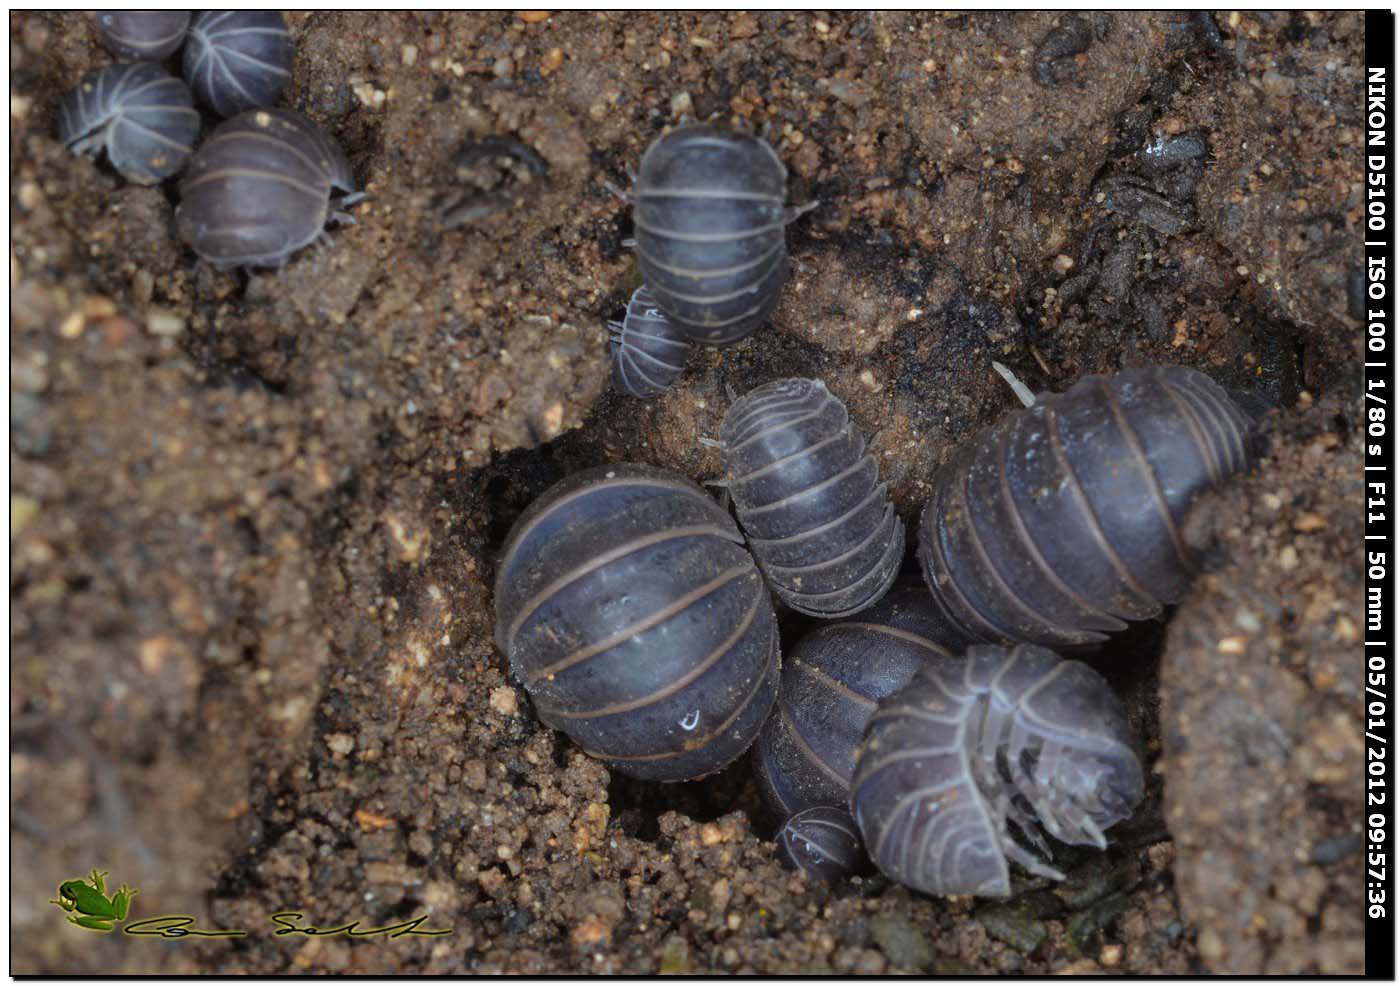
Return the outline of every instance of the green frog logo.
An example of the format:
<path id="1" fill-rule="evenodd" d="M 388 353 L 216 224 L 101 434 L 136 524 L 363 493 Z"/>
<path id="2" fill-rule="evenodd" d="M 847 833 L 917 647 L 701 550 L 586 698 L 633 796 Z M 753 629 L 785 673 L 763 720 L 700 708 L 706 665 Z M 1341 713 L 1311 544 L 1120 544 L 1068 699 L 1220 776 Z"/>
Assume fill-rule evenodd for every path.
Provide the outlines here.
<path id="1" fill-rule="evenodd" d="M 126 920 L 131 899 L 139 892 L 123 883 L 118 890 L 109 897 L 106 892 L 104 880 L 108 872 L 94 870 L 87 881 L 79 879 L 65 881 L 59 885 L 57 898 L 48 902 L 69 913 L 68 920 L 75 925 L 90 930 L 105 933 L 113 932 L 116 922 Z"/>

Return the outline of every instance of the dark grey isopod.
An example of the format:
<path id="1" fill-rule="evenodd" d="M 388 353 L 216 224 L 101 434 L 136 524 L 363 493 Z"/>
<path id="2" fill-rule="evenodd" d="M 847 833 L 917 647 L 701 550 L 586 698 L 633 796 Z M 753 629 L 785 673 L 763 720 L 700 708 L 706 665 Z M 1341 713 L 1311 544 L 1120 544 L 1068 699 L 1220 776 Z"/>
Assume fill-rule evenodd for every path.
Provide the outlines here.
<path id="1" fill-rule="evenodd" d="M 674 324 L 657 306 L 644 284 L 633 293 L 622 322 L 609 322 L 611 362 L 611 377 L 615 388 L 634 397 L 643 398 L 654 396 L 667 390 L 683 371 L 690 348 L 690 342 L 677 331 Z"/>
<path id="2" fill-rule="evenodd" d="M 779 858 L 790 867 L 803 873 L 810 879 L 831 882 L 848 876 L 859 870 L 866 861 L 856 824 L 845 808 L 817 806 L 800 811 L 786 820 L 776 835 Z"/>
<path id="3" fill-rule="evenodd" d="M 57 127 L 58 138 L 75 154 L 95 154 L 104 148 L 113 167 L 130 182 L 145 185 L 155 184 L 177 173 L 189 159 L 201 123 L 185 84 L 153 63 L 133 62 L 109 66 L 88 73 L 78 87 L 66 94 L 60 105 Z"/>
<path id="4" fill-rule="evenodd" d="M 662 470 L 640 465 L 610 465 L 579 472 L 551 488 L 522 515 L 511 531 L 496 578 L 496 641 L 529 694 L 541 719 L 620 772 L 646 780 L 677 781 L 698 778 L 726 766 L 750 747 L 775 699 L 780 667 L 776 622 L 766 587 L 732 520 L 717 503 L 689 481 Z"/>
<path id="5" fill-rule="evenodd" d="M 751 547 L 772 588 L 791 608 L 817 617 L 836 618 L 854 614 L 876 602 L 896 578 L 904 548 L 904 523 L 896 516 L 876 464 L 842 402 L 829 392 L 821 380 L 785 379 L 759 387 L 735 402 L 720 427 L 727 484 Z"/>
<path id="6" fill-rule="evenodd" d="M 780 818 L 817 806 L 847 806 L 857 751 L 866 723 L 880 701 L 906 685 L 929 660 L 952 656 L 964 643 L 938 615 L 922 586 L 896 586 L 878 603 L 854 620 L 823 625 L 803 638 L 785 656 L 778 700 L 753 749 L 754 768 L 765 800 Z"/>
<path id="7" fill-rule="evenodd" d="M 977 436 L 940 470 L 921 520 L 919 556 L 934 598 L 950 619 L 974 637 L 988 642 L 1023 641 L 1061 647 L 1090 645 L 1125 627 L 1125 621 L 1151 618 L 1184 596 L 1196 568 L 1181 532 L 1181 523 L 1195 498 L 1248 466 L 1247 419 L 1220 388 L 1202 373 L 1183 367 L 1149 367 L 1084 378 L 1062 395 L 1047 395 Z"/>
<path id="8" fill-rule="evenodd" d="M 96 21 L 99 35 L 105 47 L 116 57 L 127 60 L 160 61 L 175 52 L 184 41 L 190 20 L 190 11 L 161 10 L 157 11 L 121 10 L 97 12 Z"/>
<path id="9" fill-rule="evenodd" d="M 196 15 L 189 28 L 188 41 L 183 58 L 183 72 L 198 100 L 220 116 L 229 117 L 244 111 L 273 105 L 289 83 L 295 49 L 282 14 L 274 10 L 243 10 L 239 11 L 205 11 Z"/>
<path id="10" fill-rule="evenodd" d="M 787 273 L 785 226 L 803 211 L 785 206 L 787 169 L 764 139 L 702 124 L 680 127 L 652 143 L 643 156 L 632 194 L 638 261 L 645 281 L 663 310 L 677 323 L 678 329 L 696 343 L 719 346 L 736 342 L 753 332 L 775 310 Z"/>
<path id="11" fill-rule="evenodd" d="M 1135 741 L 1122 706 L 1103 678 L 1085 664 L 1065 660 L 1042 648 L 1022 644 L 1009 650 L 993 646 L 973 646 L 962 660 L 938 661 L 917 673 L 910 685 L 882 702 L 869 721 L 853 777 L 852 808 L 869 854 L 887 876 L 924 893 L 1005 896 L 1010 893 L 1008 860 L 1039 876 L 1063 879 L 1045 860 L 1049 852 L 1040 830 L 1065 843 L 1106 847 L 1105 829 L 1129 817 L 1141 799 L 1144 781 Z"/>
<path id="12" fill-rule="evenodd" d="M 321 237 L 329 220 L 350 221 L 340 209 L 360 199 L 348 161 L 338 145 L 323 129 L 302 115 L 287 109 L 253 110 L 221 123 L 198 149 L 180 186 L 181 201 L 176 213 L 178 233 L 201 257 L 221 266 L 279 266 L 294 252 Z"/>

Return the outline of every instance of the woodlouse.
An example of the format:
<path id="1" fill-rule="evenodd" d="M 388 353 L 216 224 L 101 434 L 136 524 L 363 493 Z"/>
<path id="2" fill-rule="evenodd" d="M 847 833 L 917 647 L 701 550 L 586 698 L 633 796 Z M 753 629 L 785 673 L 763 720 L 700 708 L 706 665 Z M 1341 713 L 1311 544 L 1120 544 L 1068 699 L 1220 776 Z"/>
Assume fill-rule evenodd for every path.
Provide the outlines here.
<path id="1" fill-rule="evenodd" d="M 95 154 L 104 148 L 112 165 L 127 180 L 144 185 L 155 184 L 178 172 L 188 161 L 201 123 L 186 85 L 156 64 L 132 61 L 92 71 L 61 101 L 57 127 L 58 138 L 75 154 Z"/>
<path id="2" fill-rule="evenodd" d="M 512 528 L 496 578 L 496 640 L 547 725 L 562 730 L 584 749 L 620 772 L 646 780 L 680 781 L 710 774 L 736 759 L 751 745 L 775 699 L 780 667 L 776 622 L 767 589 L 731 518 L 702 490 L 679 476 L 645 465 L 609 465 L 586 470 L 563 480 L 531 505 Z"/>
<path id="3" fill-rule="evenodd" d="M 794 610 L 819 617 L 836 618 L 859 612 L 879 599 L 896 577 L 904 551 L 904 525 L 895 514 L 877 465 L 843 403 L 829 392 L 822 381 L 791 378 L 763 385 L 736 401 L 720 426 L 727 485 L 752 550 L 776 594 Z"/>
<path id="4" fill-rule="evenodd" d="M 879 702 L 905 686 L 931 658 L 951 658 L 962 642 L 939 618 L 922 586 L 895 586 L 881 601 L 852 621 L 826 624 L 805 636 L 785 655 L 778 700 L 753 749 L 754 769 L 765 800 L 780 818 L 819 805 L 845 807 L 849 802 L 851 776 L 865 725 Z"/>
<path id="5" fill-rule="evenodd" d="M 1096 643 L 1133 620 L 1151 618 L 1184 596 L 1196 568 L 1179 527 L 1195 498 L 1249 465 L 1248 420 L 1210 378 L 1185 367 L 1150 367 L 1082 379 L 1064 394 L 1042 396 L 1034 406 L 1014 413 L 961 448 L 936 476 L 920 525 L 919 557 L 935 600 L 950 620 L 975 639 L 1077 647 Z"/>
<path id="6" fill-rule="evenodd" d="M 691 124 L 677 129 L 653 142 L 642 158 L 629 201 L 633 204 L 637 254 L 644 280 L 662 308 L 694 343 L 718 346 L 732 344 L 753 332 L 775 310 L 787 273 L 785 227 L 805 210 L 785 206 L 787 169 L 765 139 L 704 124 Z"/>
<path id="7" fill-rule="evenodd" d="M 190 19 L 190 11 L 163 10 L 155 11 L 121 10 L 99 12 L 96 16 L 97 29 L 103 44 L 116 57 L 127 60 L 160 61 L 174 53 L 184 41 Z"/>
<path id="8" fill-rule="evenodd" d="M 818 806 L 799 811 L 785 821 L 776 836 L 779 858 L 788 866 L 803 873 L 810 879 L 828 882 L 847 877 L 861 868 L 865 858 L 859 834 L 854 820 L 845 808 Z"/>
<path id="9" fill-rule="evenodd" d="M 364 197 L 355 190 L 354 178 L 344 153 L 324 130 L 302 115 L 282 108 L 249 111 L 220 124 L 196 152 L 180 187 L 181 201 L 176 213 L 179 235 L 202 257 L 221 266 L 279 266 L 292 254 L 322 236 L 328 221 L 353 222 L 341 209 Z"/>
<path id="10" fill-rule="evenodd" d="M 882 702 L 869 721 L 852 782 L 852 809 L 871 857 L 886 875 L 924 893 L 1005 896 L 1010 892 L 1008 860 L 1037 875 L 1063 880 L 1063 875 L 1046 863 L 1049 853 L 1039 828 L 1064 843 L 1106 847 L 1105 829 L 1129 817 L 1142 797 L 1144 778 L 1125 710 L 1104 679 L 1087 666 L 1028 644 L 1009 649 L 976 645 L 959 661 L 938 661 L 919 671 L 908 686 Z M 1030 850 L 1012 837 L 1011 823 Z"/>
<path id="11" fill-rule="evenodd" d="M 220 116 L 230 117 L 243 111 L 272 106 L 289 83 L 295 49 L 282 14 L 275 10 L 241 10 L 237 11 L 204 11 L 196 15 L 189 28 L 188 41 L 183 58 L 183 72 L 198 99 Z"/>
<path id="12" fill-rule="evenodd" d="M 654 396 L 667 390 L 683 371 L 690 348 L 690 342 L 677 331 L 671 320 L 659 308 L 644 284 L 633 293 L 622 321 L 609 321 L 611 362 L 611 376 L 615 388 L 634 397 L 643 398 Z"/>

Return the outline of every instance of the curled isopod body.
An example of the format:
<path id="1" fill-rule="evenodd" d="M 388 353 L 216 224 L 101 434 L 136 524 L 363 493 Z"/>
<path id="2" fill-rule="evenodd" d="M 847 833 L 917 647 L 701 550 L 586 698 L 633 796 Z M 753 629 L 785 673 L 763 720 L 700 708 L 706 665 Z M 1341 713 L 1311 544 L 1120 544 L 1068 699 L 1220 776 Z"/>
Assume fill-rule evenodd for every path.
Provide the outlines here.
<path id="1" fill-rule="evenodd" d="M 874 459 L 842 402 L 829 392 L 821 380 L 793 379 L 780 380 L 754 389 L 734 404 L 720 426 L 727 485 L 753 552 L 776 594 L 793 609 L 817 617 L 836 618 L 854 614 L 876 602 L 895 580 L 903 556 L 904 527 L 894 510 Z"/>
<path id="2" fill-rule="evenodd" d="M 785 206 L 787 170 L 770 145 L 761 138 L 703 124 L 693 124 L 676 129 L 652 143 L 643 157 L 630 199 L 633 205 L 636 245 L 643 278 L 662 309 L 676 322 L 677 328 L 695 343 L 722 346 L 749 336 L 775 309 L 787 274 L 785 227 L 803 211 Z"/>
<path id="3" fill-rule="evenodd" d="M 1248 421 L 1221 388 L 1201 373 L 1184 367 L 1148 367 L 1083 378 L 1064 394 L 1048 395 L 976 436 L 939 471 L 921 520 L 919 556 L 936 604 L 972 637 L 989 642 L 1021 641 L 1060 647 L 1081 647 L 1098 642 L 1130 621 L 1150 618 L 1184 597 L 1196 565 L 1180 527 L 1195 498 L 1249 466 Z"/>
<path id="4" fill-rule="evenodd" d="M 1040 830 L 1065 843 L 1106 847 L 1105 829 L 1129 817 L 1142 797 L 1144 780 L 1135 740 L 1122 705 L 1101 676 L 1086 665 L 1026 644 L 1009 649 L 984 645 L 969 648 L 964 659 L 938 661 L 918 672 L 908 686 L 881 702 L 868 724 L 852 782 L 852 809 L 871 859 L 891 878 L 927 894 L 1009 895 L 1009 860 L 1035 875 L 1064 879 L 1046 860 L 1050 853 Z"/>
<path id="5" fill-rule="evenodd" d="M 181 201 L 176 213 L 178 233 L 200 256 L 220 266 L 281 266 L 291 254 L 322 236 L 328 221 L 352 221 L 340 210 L 364 196 L 357 192 L 349 163 L 338 145 L 322 128 L 301 114 L 281 109 L 253 110 L 222 122 L 196 152 L 180 185 Z"/>
<path id="6" fill-rule="evenodd" d="M 612 379 L 615 388 L 634 397 L 645 398 L 665 392 L 683 371 L 690 348 L 690 342 L 677 331 L 674 324 L 657 306 L 644 284 L 633 293 L 622 321 L 609 323 Z"/>
<path id="7" fill-rule="evenodd" d="M 95 154 L 104 148 L 113 167 L 126 179 L 139 185 L 153 185 L 177 173 L 188 161 L 201 123 L 186 85 L 154 63 L 134 62 L 108 66 L 89 73 L 61 102 L 57 124 L 57 137 L 75 154 Z"/>
<path id="8" fill-rule="evenodd" d="M 190 20 L 190 12 L 173 10 L 146 11 L 140 10 L 98 11 L 96 18 L 98 33 L 105 47 L 117 57 L 125 60 L 160 61 L 174 53 L 184 41 Z"/>
<path id="9" fill-rule="evenodd" d="M 961 652 L 962 639 L 940 618 L 922 586 L 895 586 L 875 606 L 849 621 L 825 624 L 802 638 L 785 657 L 778 700 L 753 749 L 754 768 L 765 802 L 782 818 L 815 806 L 847 807 L 857 751 L 866 723 L 880 701 L 906 685 L 928 661 Z"/>
<path id="10" fill-rule="evenodd" d="M 704 491 L 677 475 L 642 465 L 609 465 L 575 474 L 550 489 L 519 518 L 508 539 L 496 578 L 496 639 L 514 674 L 530 694 L 541 719 L 620 772 L 645 780 L 677 781 L 706 776 L 733 761 L 750 747 L 776 697 L 780 667 L 776 622 L 768 592 L 730 516 Z"/>
<path id="11" fill-rule="evenodd" d="M 289 82 L 295 49 L 282 14 L 275 10 L 242 10 L 238 11 L 203 11 L 196 15 L 189 28 L 188 40 L 183 57 L 183 72 L 198 99 L 220 116 L 230 117 L 241 112 L 274 104 Z"/>
<path id="12" fill-rule="evenodd" d="M 779 858 L 790 867 L 803 873 L 810 879 L 828 882 L 847 877 L 861 868 L 865 858 L 856 824 L 845 807 L 816 806 L 796 813 L 784 822 L 776 837 Z"/>

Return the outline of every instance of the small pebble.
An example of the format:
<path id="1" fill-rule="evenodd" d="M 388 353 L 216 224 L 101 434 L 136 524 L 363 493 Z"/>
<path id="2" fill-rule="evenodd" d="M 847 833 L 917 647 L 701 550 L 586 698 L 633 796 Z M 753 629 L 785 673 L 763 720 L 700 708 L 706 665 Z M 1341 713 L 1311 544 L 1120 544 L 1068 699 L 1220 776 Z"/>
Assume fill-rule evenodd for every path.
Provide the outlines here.
<path id="1" fill-rule="evenodd" d="M 148 312 L 146 324 L 147 330 L 153 335 L 160 337 L 172 337 L 180 335 L 185 330 L 185 320 L 180 316 L 163 309 L 152 309 Z"/>
<path id="2" fill-rule="evenodd" d="M 518 700 L 515 690 L 507 685 L 492 690 L 489 699 L 492 709 L 504 715 L 511 716 L 516 714 L 518 707 Z"/>
<path id="3" fill-rule="evenodd" d="M 12 541 L 32 522 L 39 512 L 39 502 L 33 497 L 21 493 L 11 495 L 10 504 L 10 535 Z"/>
<path id="4" fill-rule="evenodd" d="M 926 969 L 933 962 L 933 950 L 926 936 L 906 919 L 888 915 L 881 915 L 871 919 L 869 925 L 872 936 L 891 964 L 900 968 L 919 971 Z"/>

